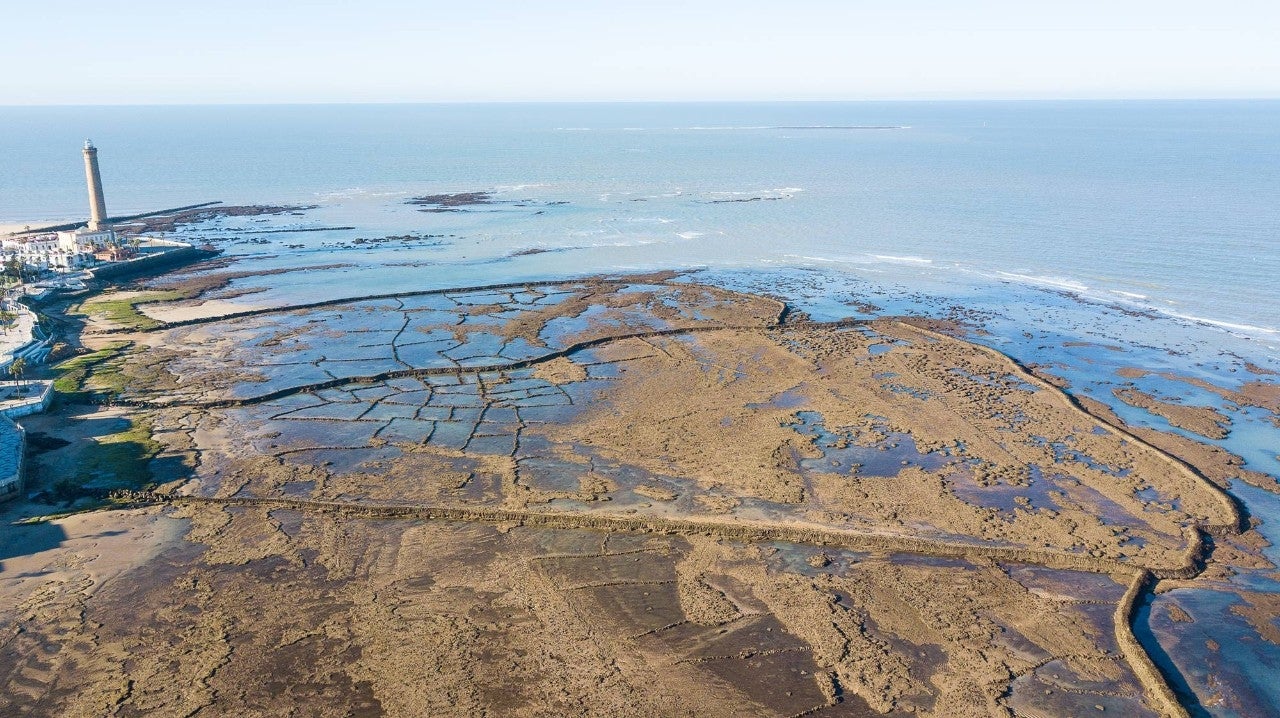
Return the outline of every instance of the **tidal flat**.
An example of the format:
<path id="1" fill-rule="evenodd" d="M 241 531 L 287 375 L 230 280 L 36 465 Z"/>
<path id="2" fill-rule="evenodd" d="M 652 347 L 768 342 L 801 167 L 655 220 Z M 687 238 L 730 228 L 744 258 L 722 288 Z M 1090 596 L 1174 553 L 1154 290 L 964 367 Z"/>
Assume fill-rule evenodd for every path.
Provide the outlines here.
<path id="1" fill-rule="evenodd" d="M 1167 430 L 1132 421 L 1073 384 L 1073 372 L 983 343 L 983 317 L 958 311 L 945 319 L 893 314 L 866 303 L 830 320 L 777 277 L 655 273 L 424 290 L 294 304 L 257 304 L 243 292 L 233 313 L 219 292 L 255 276 L 214 263 L 183 275 L 200 286 L 175 291 L 182 276 L 143 281 L 109 304 L 88 296 L 67 307 L 85 352 L 65 365 L 66 402 L 37 426 L 70 442 L 33 456 L 35 475 L 45 482 L 83 461 L 92 426 L 109 436 L 137 433 L 144 479 L 102 471 L 65 488 L 71 499 L 117 489 L 114 508 L 38 525 L 5 527 L 7 547 L 28 531 L 59 533 L 29 555 L 5 549 L 0 708 L 22 715 L 1081 715 L 1187 715 L 1202 699 L 1144 624 L 1162 595 L 1227 585 L 1241 573 L 1275 571 L 1267 539 L 1230 488 L 1234 480 L 1274 489 L 1274 481 L 1215 444 L 1225 415 L 1182 406 L 1152 363 L 1117 376 L 1133 386 L 1091 391 L 1169 423 Z M 1193 386 L 1280 421 L 1265 389 Z M 1275 639 L 1263 598 L 1234 615 L 1264 643 Z M 1249 686 L 1217 675 L 1222 700 L 1250 706 Z M 126 538 L 147 548 L 120 567 L 117 544 Z M 1180 613 L 1152 628 L 1176 633 Z M 1068 351 L 1116 353 L 1092 343 Z"/>

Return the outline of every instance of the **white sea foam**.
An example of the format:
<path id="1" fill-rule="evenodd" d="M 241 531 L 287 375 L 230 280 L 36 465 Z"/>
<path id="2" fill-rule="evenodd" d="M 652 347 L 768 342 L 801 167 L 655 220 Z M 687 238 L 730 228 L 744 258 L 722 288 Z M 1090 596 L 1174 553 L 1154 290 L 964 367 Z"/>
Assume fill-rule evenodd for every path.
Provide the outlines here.
<path id="1" fill-rule="evenodd" d="M 767 129 L 796 130 L 889 130 L 910 129 L 910 126 L 886 125 L 793 125 L 789 126 L 775 126 Z"/>
<path id="2" fill-rule="evenodd" d="M 1000 271 L 996 274 L 1005 279 L 1038 285 L 1048 286 L 1056 288 L 1079 292 L 1087 292 L 1089 287 L 1071 279 L 1051 276 L 1029 275 L 1005 272 Z"/>
<path id="3" fill-rule="evenodd" d="M 804 262 L 817 262 L 821 263 L 851 265 L 859 269 L 868 269 L 879 262 L 868 255 L 847 256 L 843 255 L 809 255 L 787 254 L 783 256 L 786 260 Z"/>
<path id="4" fill-rule="evenodd" d="M 1280 329 L 1246 324 L 1229 322 L 1169 311 L 1162 312 L 1173 317 L 1201 324 L 1206 324 L 1241 333 L 1249 337 L 1257 337 L 1261 336 L 1271 338 L 1280 335 Z"/>
<path id="5" fill-rule="evenodd" d="M 877 255 L 869 255 L 877 260 L 889 262 L 909 264 L 928 265 L 933 263 L 933 259 L 913 256 Z"/>
<path id="6" fill-rule="evenodd" d="M 316 192 L 313 196 L 323 200 L 330 200 L 349 199 L 369 194 L 364 188 L 355 187 L 357 188 L 349 188 L 325 192 Z"/>
<path id="7" fill-rule="evenodd" d="M 683 239 L 689 240 L 698 238 L 706 235 L 702 232 L 690 231 L 682 232 L 675 235 Z"/>
<path id="8" fill-rule="evenodd" d="M 740 191 L 711 191 L 707 192 L 708 196 L 714 198 L 728 198 L 733 197 L 762 198 L 775 199 L 788 198 L 798 193 L 804 192 L 805 188 L 795 187 L 784 187 L 780 188 Z"/>
<path id="9" fill-rule="evenodd" d="M 1219 328 L 1240 337 L 1257 339 L 1261 338 L 1274 339 L 1280 336 L 1280 328 L 1214 319 L 1175 311 L 1171 309 L 1155 307 L 1150 304 L 1152 300 L 1148 295 L 1120 290 L 1106 290 L 1105 294 L 1122 297 L 1132 300 L 1136 304 L 1150 308 L 1166 316 L 1190 322 Z M 1072 279 L 1048 276 L 1038 276 L 1004 272 L 997 272 L 998 276 L 1011 280 L 1037 285 L 1047 286 L 1085 294 L 1089 293 L 1089 287 Z M 1178 306 L 1178 302 L 1162 298 L 1161 302 L 1169 306 Z M 1092 296 L 1101 296 L 1095 292 Z"/>
<path id="10" fill-rule="evenodd" d="M 834 263 L 841 261 L 833 258 L 803 255 L 790 255 L 785 255 L 785 259 L 790 259 L 814 262 Z"/>
<path id="11" fill-rule="evenodd" d="M 660 241 L 652 238 L 632 238 L 613 241 L 595 242 L 584 245 L 589 248 L 628 247 L 644 246 L 654 244 Z"/>
<path id="12" fill-rule="evenodd" d="M 511 192 L 522 191 L 533 188 L 543 188 L 552 186 L 546 183 L 526 183 L 528 184 L 506 185 L 500 185 L 496 187 L 495 191 L 500 192 Z"/>

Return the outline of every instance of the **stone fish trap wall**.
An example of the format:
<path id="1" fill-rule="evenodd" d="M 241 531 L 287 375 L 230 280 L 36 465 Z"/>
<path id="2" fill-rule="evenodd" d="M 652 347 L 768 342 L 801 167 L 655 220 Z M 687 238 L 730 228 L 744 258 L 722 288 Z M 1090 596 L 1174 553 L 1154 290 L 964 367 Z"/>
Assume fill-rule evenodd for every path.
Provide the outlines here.
<path id="1" fill-rule="evenodd" d="M 1011 365 L 1022 379 L 1055 396 L 1071 410 L 1085 415 L 1111 433 L 1140 447 L 1192 481 L 1197 487 L 1211 495 L 1221 506 L 1228 519 L 1224 523 L 1210 524 L 1200 527 L 1207 532 L 1221 535 L 1242 533 L 1246 527 L 1245 515 L 1237 501 L 1227 492 L 1209 480 L 1188 463 L 1170 454 L 1116 425 L 1087 411 L 1071 394 L 1041 378 L 1016 359 L 995 349 L 975 343 L 968 342 L 974 347 Z M 956 340 L 936 331 L 898 321 L 899 326 L 942 340 Z M 1197 535 L 1195 543 L 1203 545 L 1203 538 Z M 1174 576 L 1160 576 L 1168 579 Z M 1202 545 L 1197 551 L 1203 551 Z"/>
<path id="2" fill-rule="evenodd" d="M 1143 570 L 1136 574 L 1126 592 L 1117 606 L 1114 620 L 1115 638 L 1131 669 L 1143 687 L 1152 707 L 1173 718 L 1189 718 L 1189 713 L 1181 704 L 1159 670 L 1136 637 L 1131 628 L 1139 600 L 1154 583 L 1155 579 L 1151 572 Z"/>
<path id="3" fill-rule="evenodd" d="M 380 505 L 283 499 L 182 497 L 139 494 L 120 495 L 120 499 L 139 503 L 196 504 L 303 510 L 314 513 L 368 518 L 472 521 L 547 528 L 699 535 L 744 542 L 785 542 L 837 547 L 880 554 L 911 554 L 957 558 L 980 564 L 995 562 L 1027 563 L 1055 569 L 1087 571 L 1132 579 L 1114 614 L 1115 638 L 1136 678 L 1140 681 L 1152 707 L 1168 716 L 1188 715 L 1130 629 L 1139 600 L 1158 578 L 1194 578 L 1202 571 L 1208 548 L 1204 533 L 1239 533 L 1245 520 L 1235 500 L 1188 464 L 1085 410 L 1072 395 L 1041 379 L 1015 359 L 987 346 L 964 342 L 1004 361 L 1024 381 L 1048 392 L 1071 410 L 1085 415 L 1107 431 L 1159 457 L 1175 473 L 1182 475 L 1217 499 L 1222 511 L 1210 525 L 1183 528 L 1186 550 L 1168 565 L 1148 566 L 1057 551 L 983 545 L 831 529 L 816 526 L 727 521 L 450 506 Z M 498 366 L 407 370 L 405 375 L 470 373 L 530 366 L 628 336 L 668 335 L 715 331 L 746 331 L 862 324 L 861 320 L 834 322 L 787 322 L 787 307 L 782 303 L 775 321 L 751 326 L 719 326 L 673 329 L 594 339 L 531 359 Z M 368 297 L 336 300 L 308 305 L 267 309 L 167 324 L 159 328 L 218 321 L 241 316 L 361 301 Z M 910 331 L 948 341 L 964 341 L 912 324 L 895 322 Z M 275 398 L 270 395 L 246 400 L 200 403 L 204 406 L 232 406 Z M 486 288 L 525 287 L 541 283 L 523 282 Z M 402 293 L 388 296 L 409 296 L 459 290 Z M 333 385 L 360 383 L 360 378 L 344 378 Z M 321 385 L 284 390 L 289 394 Z"/>

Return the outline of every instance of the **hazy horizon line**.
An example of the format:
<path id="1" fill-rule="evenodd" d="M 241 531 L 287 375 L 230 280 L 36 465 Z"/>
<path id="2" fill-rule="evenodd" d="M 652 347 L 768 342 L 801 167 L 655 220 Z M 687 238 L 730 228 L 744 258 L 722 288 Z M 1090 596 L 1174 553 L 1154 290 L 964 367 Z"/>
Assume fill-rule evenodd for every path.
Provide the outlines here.
<path id="1" fill-rule="evenodd" d="M 406 100 L 308 100 L 284 101 L 171 102 L 51 103 L 0 103 L 0 108 L 153 107 L 272 106 L 414 105 L 575 105 L 644 104 L 785 104 L 932 103 L 994 102 L 1007 103 L 1096 102 L 1257 102 L 1280 101 L 1280 94 L 1272 95 L 1208 96 L 1050 96 L 1020 97 L 1007 96 L 919 97 L 796 99 L 777 98 L 771 99 L 752 98 L 730 99 L 532 99 Z"/>

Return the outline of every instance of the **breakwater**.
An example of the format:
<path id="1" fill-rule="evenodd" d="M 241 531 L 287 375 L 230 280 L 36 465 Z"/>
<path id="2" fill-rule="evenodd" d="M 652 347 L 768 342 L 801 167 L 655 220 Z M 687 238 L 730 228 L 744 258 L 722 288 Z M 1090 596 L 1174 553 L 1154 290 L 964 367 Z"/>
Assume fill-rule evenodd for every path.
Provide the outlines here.
<path id="1" fill-rule="evenodd" d="M 196 209 L 222 204 L 221 200 L 195 204 L 137 214 L 109 217 L 107 223 L 119 223 Z M 73 222 L 34 228 L 12 233 L 12 236 L 20 236 L 72 230 L 86 226 L 86 221 Z"/>
<path id="2" fill-rule="evenodd" d="M 217 255 L 217 251 L 188 246 L 184 246 L 126 261 L 109 264 L 88 270 L 95 279 L 111 279 L 168 268 L 178 265 L 204 260 Z"/>

